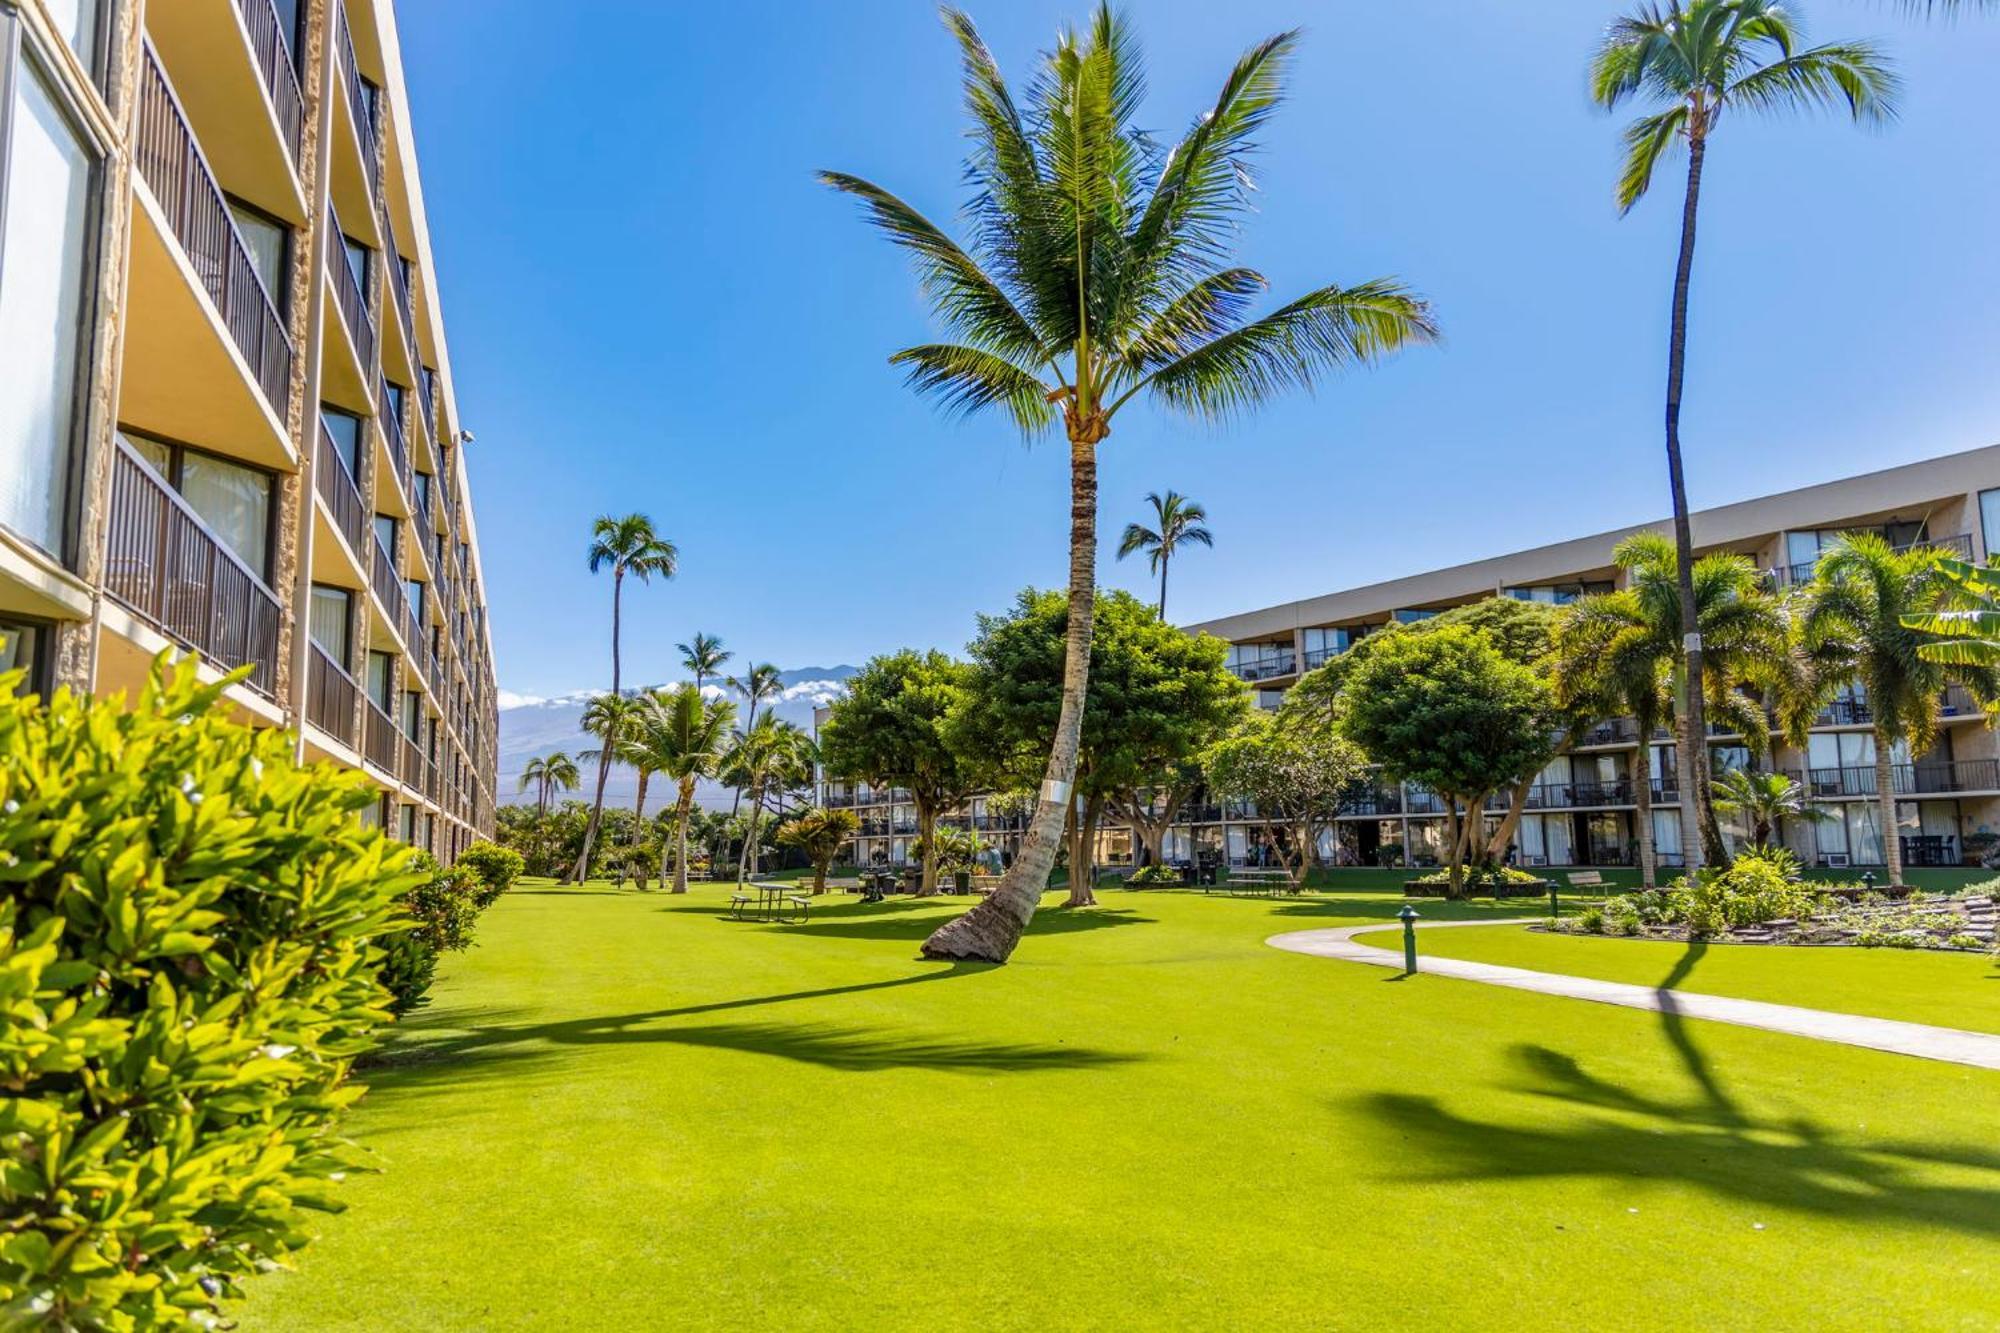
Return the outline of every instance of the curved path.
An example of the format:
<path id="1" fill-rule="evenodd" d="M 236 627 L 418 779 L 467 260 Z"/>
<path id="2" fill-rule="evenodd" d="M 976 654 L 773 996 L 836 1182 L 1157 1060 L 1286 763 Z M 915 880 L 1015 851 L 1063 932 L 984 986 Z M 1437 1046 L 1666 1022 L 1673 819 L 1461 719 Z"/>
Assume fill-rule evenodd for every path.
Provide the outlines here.
<path id="1" fill-rule="evenodd" d="M 1734 1024 L 1934 1060 L 2000 1070 L 2000 1035 L 1578 977 L 1455 959 L 1426 956 L 1419 951 L 1418 968 L 1420 972 L 1560 996 Z M 1293 932 L 1270 937 L 1265 943 L 1287 951 L 1402 970 L 1403 952 L 1355 942 L 1358 934 L 1397 930 L 1399 926 L 1375 924 Z M 1539 917 L 1424 923 L 1419 929 L 1530 924 Z"/>

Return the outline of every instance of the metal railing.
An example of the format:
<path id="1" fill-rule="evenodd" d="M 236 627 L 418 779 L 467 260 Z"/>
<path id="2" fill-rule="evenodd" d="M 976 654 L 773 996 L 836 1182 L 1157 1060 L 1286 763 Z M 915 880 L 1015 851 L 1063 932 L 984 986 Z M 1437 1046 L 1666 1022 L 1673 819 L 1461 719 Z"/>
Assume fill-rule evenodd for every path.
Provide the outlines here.
<path id="1" fill-rule="evenodd" d="M 404 336 L 406 353 L 413 375 L 421 389 L 424 376 L 413 373 L 421 370 L 421 359 L 417 342 L 409 284 L 391 220 L 385 202 L 379 202 L 378 215 L 384 241 L 383 258 Z"/>
<path id="2" fill-rule="evenodd" d="M 395 572 L 393 559 L 383 547 L 378 537 L 373 541 L 370 574 L 371 587 L 389 620 L 400 632 L 405 623 L 407 613 L 406 594 Z"/>
<path id="3" fill-rule="evenodd" d="M 1929 537 L 1894 547 L 1897 554 L 1926 549 L 1934 549 L 1960 560 L 1971 561 L 1975 559 L 1971 534 L 1952 534 L 1944 536 Z M 1789 564 L 1765 571 L 1768 578 L 1779 587 L 1810 582 L 1815 574 L 1819 561 L 1825 555 L 1823 550 L 1821 556 L 1813 561 Z"/>
<path id="4" fill-rule="evenodd" d="M 1893 765 L 1891 769 L 1894 795 L 1918 795 L 2000 791 L 2000 759 L 1976 759 L 1968 760 L 1937 760 Z M 1803 784 L 1812 799 L 1877 796 L 1879 789 L 1874 765 L 1860 766 L 1819 767 L 1793 771 L 1790 776 Z"/>
<path id="5" fill-rule="evenodd" d="M 298 164 L 301 151 L 303 118 L 302 95 L 293 60 L 290 35 L 284 32 L 273 0 L 236 0 L 255 60 L 294 165 Z"/>
<path id="6" fill-rule="evenodd" d="M 396 774 L 398 732 L 391 718 L 373 699 L 369 699 L 365 709 L 364 758 L 392 776 Z"/>
<path id="7" fill-rule="evenodd" d="M 369 525 L 367 511 L 361 499 L 357 479 L 350 474 L 325 424 L 320 423 L 314 472 L 315 489 L 328 508 L 338 531 L 346 538 L 358 561 L 367 548 Z"/>
<path id="8" fill-rule="evenodd" d="M 315 643 L 310 646 L 308 656 L 307 718 L 317 728 L 351 747 L 355 741 L 356 708 L 359 691 L 355 681 Z"/>
<path id="9" fill-rule="evenodd" d="M 1243 680 L 1251 682 L 1278 678 L 1294 674 L 1296 670 L 1296 658 L 1292 653 L 1288 652 L 1276 656 L 1260 658 L 1253 661 L 1236 663 L 1231 669 Z"/>
<path id="10" fill-rule="evenodd" d="M 107 521 L 105 587 L 111 596 L 173 638 L 221 668 L 251 667 L 247 683 L 268 697 L 275 693 L 275 669 L 282 605 L 276 595 L 122 439 L 114 447 L 110 513 Z"/>
<path id="11" fill-rule="evenodd" d="M 385 440 L 392 462 L 392 470 L 407 504 L 414 489 L 413 471 L 400 412 L 396 410 L 386 379 L 378 379 L 377 402 Z"/>
<path id="12" fill-rule="evenodd" d="M 1580 746 L 1592 746 L 1635 743 L 1638 739 L 1638 729 L 1636 721 L 1631 718 L 1615 718 L 1598 723 L 1579 736 L 1576 743 Z"/>
<path id="13" fill-rule="evenodd" d="M 379 200 L 381 195 L 379 148 L 379 91 L 371 97 L 359 71 L 344 3 L 334 5 L 337 47 L 340 59 L 342 80 L 372 198 Z"/>
<path id="14" fill-rule="evenodd" d="M 267 291 L 234 223 L 222 192 L 194 136 L 184 111 L 149 41 L 144 46 L 139 80 L 137 124 L 133 150 L 137 168 L 161 207 L 187 259 L 260 386 L 273 414 L 284 419 L 294 367 L 294 348 L 271 294 Z"/>
<path id="15" fill-rule="evenodd" d="M 368 295 L 364 289 L 367 274 L 356 276 L 349 261 L 345 235 L 333 205 L 329 202 L 327 216 L 328 233 L 326 250 L 330 281 L 343 323 L 349 333 L 364 375 L 374 362 L 375 334 L 373 314 Z"/>

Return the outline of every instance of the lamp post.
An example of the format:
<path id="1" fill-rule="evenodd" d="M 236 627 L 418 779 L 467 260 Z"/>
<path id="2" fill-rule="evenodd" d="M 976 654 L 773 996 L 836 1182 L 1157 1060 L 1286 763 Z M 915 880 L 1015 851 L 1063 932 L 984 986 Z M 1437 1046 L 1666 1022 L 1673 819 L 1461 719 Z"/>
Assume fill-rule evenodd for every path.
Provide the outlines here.
<path id="1" fill-rule="evenodd" d="M 1404 926 L 1404 949 L 1405 975 L 1414 974 L 1417 970 L 1417 959 L 1415 929 L 1418 913 L 1412 904 L 1405 903 L 1398 914 Z"/>

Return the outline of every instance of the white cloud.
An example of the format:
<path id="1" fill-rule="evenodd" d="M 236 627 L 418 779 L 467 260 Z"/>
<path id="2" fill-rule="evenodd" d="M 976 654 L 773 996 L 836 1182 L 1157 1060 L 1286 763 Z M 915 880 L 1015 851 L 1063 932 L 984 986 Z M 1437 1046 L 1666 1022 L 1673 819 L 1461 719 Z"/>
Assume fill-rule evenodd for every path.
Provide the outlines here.
<path id="1" fill-rule="evenodd" d="M 500 689 L 497 694 L 498 707 L 503 710 L 541 705 L 549 701 L 540 696 L 519 694 L 505 689 Z"/>

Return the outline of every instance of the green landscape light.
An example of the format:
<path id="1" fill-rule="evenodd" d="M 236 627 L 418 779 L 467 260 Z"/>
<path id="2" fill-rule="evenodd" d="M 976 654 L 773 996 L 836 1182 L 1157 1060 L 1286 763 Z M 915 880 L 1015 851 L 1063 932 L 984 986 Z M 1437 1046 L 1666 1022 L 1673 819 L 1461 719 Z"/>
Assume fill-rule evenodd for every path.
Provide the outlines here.
<path id="1" fill-rule="evenodd" d="M 1414 930 L 1419 915 L 1413 905 L 1406 902 L 1402 907 L 1398 915 L 1404 926 L 1404 949 L 1405 975 L 1414 974 L 1417 970 L 1416 940 Z"/>

